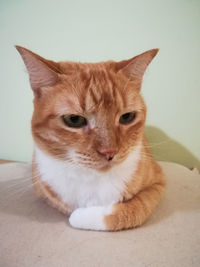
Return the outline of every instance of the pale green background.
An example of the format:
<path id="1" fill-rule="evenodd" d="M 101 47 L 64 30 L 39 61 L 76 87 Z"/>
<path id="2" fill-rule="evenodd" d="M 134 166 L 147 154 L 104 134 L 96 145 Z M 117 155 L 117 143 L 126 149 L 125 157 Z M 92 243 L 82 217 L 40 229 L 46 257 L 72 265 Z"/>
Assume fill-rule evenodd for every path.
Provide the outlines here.
<path id="1" fill-rule="evenodd" d="M 108 0 L 95 1 L 39 0 L 28 1 L 22 0 L 0 0 L 0 73 L 1 77 L 0 94 L 0 158 L 27 161 L 31 161 L 32 151 L 32 144 L 30 130 L 30 121 L 32 110 L 32 94 L 23 62 L 13 46 L 16 44 L 24 46 L 47 58 L 55 60 L 98 61 L 112 59 L 117 60 L 126 59 L 146 50 L 158 47 L 160 51 L 145 75 L 142 92 L 148 107 L 148 112 L 147 129 L 147 135 L 153 147 L 155 158 L 179 162 L 189 167 L 200 166 L 200 83 L 200 0 L 153 1 L 143 0 L 138 1 L 130 0 L 126 1 Z"/>

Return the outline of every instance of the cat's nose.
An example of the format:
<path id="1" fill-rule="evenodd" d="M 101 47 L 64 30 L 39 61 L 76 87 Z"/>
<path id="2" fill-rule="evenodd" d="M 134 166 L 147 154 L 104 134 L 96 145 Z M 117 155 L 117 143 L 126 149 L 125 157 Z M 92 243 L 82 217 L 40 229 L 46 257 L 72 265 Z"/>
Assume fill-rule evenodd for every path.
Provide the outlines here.
<path id="1" fill-rule="evenodd" d="M 109 161 L 111 161 L 117 152 L 117 150 L 113 149 L 112 149 L 101 148 L 97 150 L 99 154 L 103 156 Z"/>

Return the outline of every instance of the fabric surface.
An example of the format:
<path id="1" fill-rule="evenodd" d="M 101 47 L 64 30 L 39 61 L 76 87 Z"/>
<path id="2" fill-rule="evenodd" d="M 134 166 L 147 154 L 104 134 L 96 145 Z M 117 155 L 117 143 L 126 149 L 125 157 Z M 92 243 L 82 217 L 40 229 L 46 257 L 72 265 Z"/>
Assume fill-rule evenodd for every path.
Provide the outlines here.
<path id="1" fill-rule="evenodd" d="M 97 232 L 73 229 L 69 225 L 67 217 L 61 214 L 40 200 L 36 199 L 31 184 L 31 165 L 20 163 L 11 163 L 0 165 L 0 267 L 30 267 L 34 266 L 45 267 L 72 267 L 77 266 L 86 267 L 119 267 L 127 267 L 131 266 L 142 267 L 159 267 L 168 266 L 185 267 L 200 266 L 200 176 L 197 172 L 193 172 L 183 166 L 172 163 L 162 162 L 161 165 L 166 175 L 167 183 L 167 188 L 165 196 L 154 213 L 144 225 L 139 228 L 118 232 Z"/>

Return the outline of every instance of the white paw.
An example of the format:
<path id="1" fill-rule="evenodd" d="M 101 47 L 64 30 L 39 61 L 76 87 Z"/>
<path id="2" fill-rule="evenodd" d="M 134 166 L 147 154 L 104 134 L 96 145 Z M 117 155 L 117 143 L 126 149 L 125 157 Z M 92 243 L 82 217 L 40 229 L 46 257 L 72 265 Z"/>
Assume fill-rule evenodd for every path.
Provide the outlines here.
<path id="1" fill-rule="evenodd" d="M 95 207 L 79 208 L 72 212 L 71 216 L 69 218 L 70 225 L 76 228 L 82 229 L 97 230 L 107 230 L 106 224 L 104 222 L 104 217 L 112 213 L 112 206 L 106 207 L 96 206 L 98 207 L 93 206 Z"/>

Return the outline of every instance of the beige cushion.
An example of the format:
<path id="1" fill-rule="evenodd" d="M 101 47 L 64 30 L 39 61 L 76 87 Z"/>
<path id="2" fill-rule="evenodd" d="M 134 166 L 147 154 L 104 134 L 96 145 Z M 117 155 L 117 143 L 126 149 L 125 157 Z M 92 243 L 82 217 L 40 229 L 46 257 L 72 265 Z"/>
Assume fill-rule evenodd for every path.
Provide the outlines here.
<path id="1" fill-rule="evenodd" d="M 45 267 L 69 267 L 78 266 L 97 267 L 104 266 L 123 267 L 134 266 L 138 267 L 142 266 L 155 267 L 169 266 L 182 267 L 200 266 L 200 175 L 182 166 L 173 163 L 163 162 L 161 165 L 166 175 L 168 184 L 165 196 L 156 211 L 151 217 L 142 227 L 125 231 L 117 232 L 96 232 L 73 229 L 69 226 L 67 218 L 52 208 L 42 201 L 36 199 L 31 187 L 30 178 L 31 174 L 30 169 L 30 165 L 21 163 L 11 163 L 0 165 L 0 266 L 5 267 L 30 267 L 34 266 Z"/>

